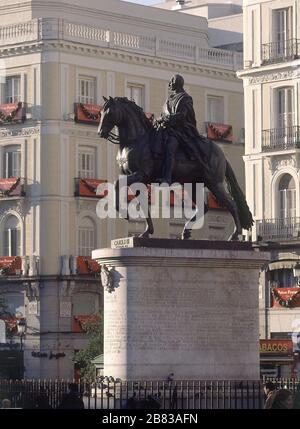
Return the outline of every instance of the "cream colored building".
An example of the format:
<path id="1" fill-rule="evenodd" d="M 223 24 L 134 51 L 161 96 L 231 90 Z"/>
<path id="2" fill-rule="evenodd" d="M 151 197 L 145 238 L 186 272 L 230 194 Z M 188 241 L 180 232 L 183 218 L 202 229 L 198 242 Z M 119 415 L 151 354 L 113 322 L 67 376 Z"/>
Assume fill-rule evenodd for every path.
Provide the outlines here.
<path id="1" fill-rule="evenodd" d="M 78 324 L 84 317 L 97 312 L 102 304 L 102 290 L 96 267 L 86 259 L 77 257 L 90 255 L 92 249 L 109 246 L 110 240 L 138 232 L 142 227 L 139 222 L 128 224 L 124 221 L 100 221 L 96 215 L 96 199 L 93 189 L 93 179 L 115 181 L 117 171 L 113 146 L 97 137 L 97 126 L 74 121 L 74 103 L 81 103 L 85 106 L 101 105 L 103 96 L 129 96 L 146 110 L 159 117 L 167 92 L 167 84 L 172 74 L 180 73 L 185 77 L 187 91 L 193 96 L 199 130 L 205 132 L 205 122 L 231 124 L 233 131 L 233 142 L 218 141 L 226 152 L 243 187 L 244 175 L 242 166 L 243 142 L 243 91 L 241 81 L 236 78 L 236 70 L 242 67 L 241 53 L 214 49 L 208 45 L 208 26 L 205 18 L 112 0 L 87 0 L 84 4 L 78 0 L 30 0 L 1 0 L 0 58 L 6 73 L 1 83 L 0 130 L 0 187 L 2 194 L 0 202 L 1 258 L 0 294 L 5 297 L 14 316 L 25 317 L 27 329 L 23 342 L 25 377 L 74 377 L 73 351 L 87 346 L 87 336 L 79 330 Z M 207 238 L 222 238 L 230 235 L 233 224 L 229 215 L 213 209 L 201 234 Z M 169 222 L 157 221 L 156 236 L 174 237 L 180 233 L 181 223 L 175 220 Z M 0 352 L 10 350 L 8 346 L 2 345 Z M 7 371 L 2 368 L 2 377 L 7 375 Z M 19 343 L 16 335 L 12 343 Z M 20 377 L 24 373 L 20 365 Z"/>
<path id="2" fill-rule="evenodd" d="M 166 1 L 156 4 L 154 6 L 163 9 L 177 11 L 186 14 L 190 14 L 196 16 L 201 16 L 206 18 L 208 23 L 208 34 L 210 46 L 241 52 L 243 51 L 243 19 L 242 0 L 177 0 L 164 0 Z"/>
<path id="3" fill-rule="evenodd" d="M 245 100 L 245 145 L 246 195 L 256 221 L 256 226 L 253 231 L 252 240 L 260 242 L 271 250 L 272 261 L 263 275 L 260 304 L 261 314 L 261 339 L 289 340 L 300 331 L 300 309 L 296 299 L 299 286 L 299 273 L 294 269 L 300 258 L 299 237 L 300 226 L 299 222 L 300 210 L 300 152 L 300 119 L 299 115 L 300 99 L 300 2 L 292 0 L 244 0 L 244 70 L 238 75 L 243 79 Z M 290 376 L 298 364 L 292 357 L 284 361 L 274 358 L 272 362 L 266 362 L 265 369 L 276 376 Z M 295 302 L 288 301 L 294 297 Z"/>

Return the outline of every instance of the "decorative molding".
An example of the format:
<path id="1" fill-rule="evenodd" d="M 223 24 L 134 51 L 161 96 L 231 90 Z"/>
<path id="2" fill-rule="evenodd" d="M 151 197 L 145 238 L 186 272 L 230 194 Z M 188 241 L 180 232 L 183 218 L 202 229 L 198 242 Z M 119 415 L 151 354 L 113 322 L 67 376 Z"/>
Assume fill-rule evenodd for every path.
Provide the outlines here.
<path id="1" fill-rule="evenodd" d="M 298 78 L 300 75 L 300 71 L 298 70 L 289 70 L 285 71 L 280 71 L 267 74 L 254 77 L 249 77 L 249 84 L 251 85 L 261 83 L 276 81 L 290 79 Z"/>
<path id="2" fill-rule="evenodd" d="M 104 263 L 101 267 L 101 282 L 103 287 L 107 292 L 112 293 L 116 288 L 118 286 L 116 280 L 115 269 L 116 268 L 112 267 L 109 269 Z"/>
<path id="3" fill-rule="evenodd" d="M 96 207 L 99 200 L 100 199 L 96 198 L 92 199 L 93 198 L 76 197 L 77 201 L 77 215 L 78 215 L 83 211 L 92 212 L 96 217 Z"/>
<path id="4" fill-rule="evenodd" d="M 6 199 L 5 201 L 1 201 L 0 210 L 0 225 L 4 218 L 10 214 L 15 214 L 12 212 L 16 212 L 19 215 L 22 220 L 23 224 L 25 220 L 25 216 L 29 213 L 31 207 L 30 206 L 29 202 L 27 200 L 26 202 L 24 198 L 21 198 L 17 199 Z"/>
<path id="5" fill-rule="evenodd" d="M 31 283 L 26 283 L 26 295 L 28 299 L 30 302 L 35 301 L 39 301 L 40 299 L 40 286 L 39 282 L 29 282 Z"/>
<path id="6" fill-rule="evenodd" d="M 299 171 L 300 167 L 300 154 L 298 153 L 296 154 L 292 154 L 284 155 L 286 154 L 279 155 L 275 155 L 267 157 L 269 168 L 272 174 L 276 171 L 288 167 L 292 167 Z"/>
<path id="7" fill-rule="evenodd" d="M 72 302 L 69 300 L 63 300 L 61 301 L 60 302 L 60 317 L 71 317 L 72 313 Z"/>
<path id="8" fill-rule="evenodd" d="M 80 45 L 73 42 L 62 41 L 52 42 L 39 42 L 24 46 L 25 45 L 14 47 L 0 48 L 0 58 L 4 58 L 12 56 L 29 54 L 34 53 L 42 53 L 54 50 L 60 52 L 80 54 L 87 56 L 100 58 L 122 62 L 128 62 L 131 64 L 141 65 L 151 67 L 157 67 L 167 69 L 184 73 L 188 73 L 205 76 L 213 78 L 221 78 L 236 81 L 236 71 L 232 69 L 228 69 L 225 64 L 218 64 L 207 62 L 207 63 L 199 61 L 196 64 L 192 62 L 186 62 L 181 58 L 176 58 L 151 56 L 147 56 L 141 52 L 120 51 L 114 48 L 104 48 L 93 46 Z M 215 66 L 221 67 L 216 70 Z"/>
<path id="9" fill-rule="evenodd" d="M 18 126 L 18 128 L 12 128 L 11 126 L 8 128 L 0 128 L 0 138 L 11 137 L 26 137 L 34 135 L 39 135 L 41 131 L 41 129 L 38 125 L 38 127 L 22 127 L 21 130 Z"/>

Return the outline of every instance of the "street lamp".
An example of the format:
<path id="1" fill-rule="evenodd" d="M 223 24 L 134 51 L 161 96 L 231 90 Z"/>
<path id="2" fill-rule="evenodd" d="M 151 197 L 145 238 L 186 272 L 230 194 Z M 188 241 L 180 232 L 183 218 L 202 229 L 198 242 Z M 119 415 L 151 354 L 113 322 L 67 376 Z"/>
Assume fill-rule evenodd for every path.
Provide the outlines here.
<path id="1" fill-rule="evenodd" d="M 20 337 L 20 349 L 22 352 L 23 348 L 23 337 L 25 336 L 26 328 L 26 321 L 25 319 L 21 319 L 17 322 L 17 326 L 18 334 Z"/>

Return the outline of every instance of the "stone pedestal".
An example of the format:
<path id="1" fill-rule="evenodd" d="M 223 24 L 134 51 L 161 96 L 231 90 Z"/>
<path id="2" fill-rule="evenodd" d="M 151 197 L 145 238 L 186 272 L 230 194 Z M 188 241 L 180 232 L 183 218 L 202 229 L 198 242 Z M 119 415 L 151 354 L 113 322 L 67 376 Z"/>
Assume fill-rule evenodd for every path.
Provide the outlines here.
<path id="1" fill-rule="evenodd" d="M 126 380 L 152 380 L 165 379 L 172 372 L 176 380 L 208 379 L 225 380 L 247 380 L 259 378 L 259 336 L 258 303 L 259 272 L 261 267 L 269 258 L 267 253 L 260 252 L 248 243 L 168 240 L 153 239 L 149 240 L 128 238 L 114 241 L 111 249 L 98 249 L 93 252 L 93 258 L 109 269 L 103 268 L 102 282 L 106 289 L 104 295 L 104 374 Z"/>

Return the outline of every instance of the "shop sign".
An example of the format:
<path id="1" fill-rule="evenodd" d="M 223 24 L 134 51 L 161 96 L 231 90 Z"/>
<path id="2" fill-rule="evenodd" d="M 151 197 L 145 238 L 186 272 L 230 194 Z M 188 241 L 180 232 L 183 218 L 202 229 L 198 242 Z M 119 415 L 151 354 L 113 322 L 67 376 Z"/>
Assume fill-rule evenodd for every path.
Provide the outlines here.
<path id="1" fill-rule="evenodd" d="M 283 355 L 287 356 L 288 355 L 292 355 L 293 351 L 293 345 L 292 340 L 274 340 L 270 339 L 272 340 L 260 340 L 260 354 L 270 354 Z"/>

